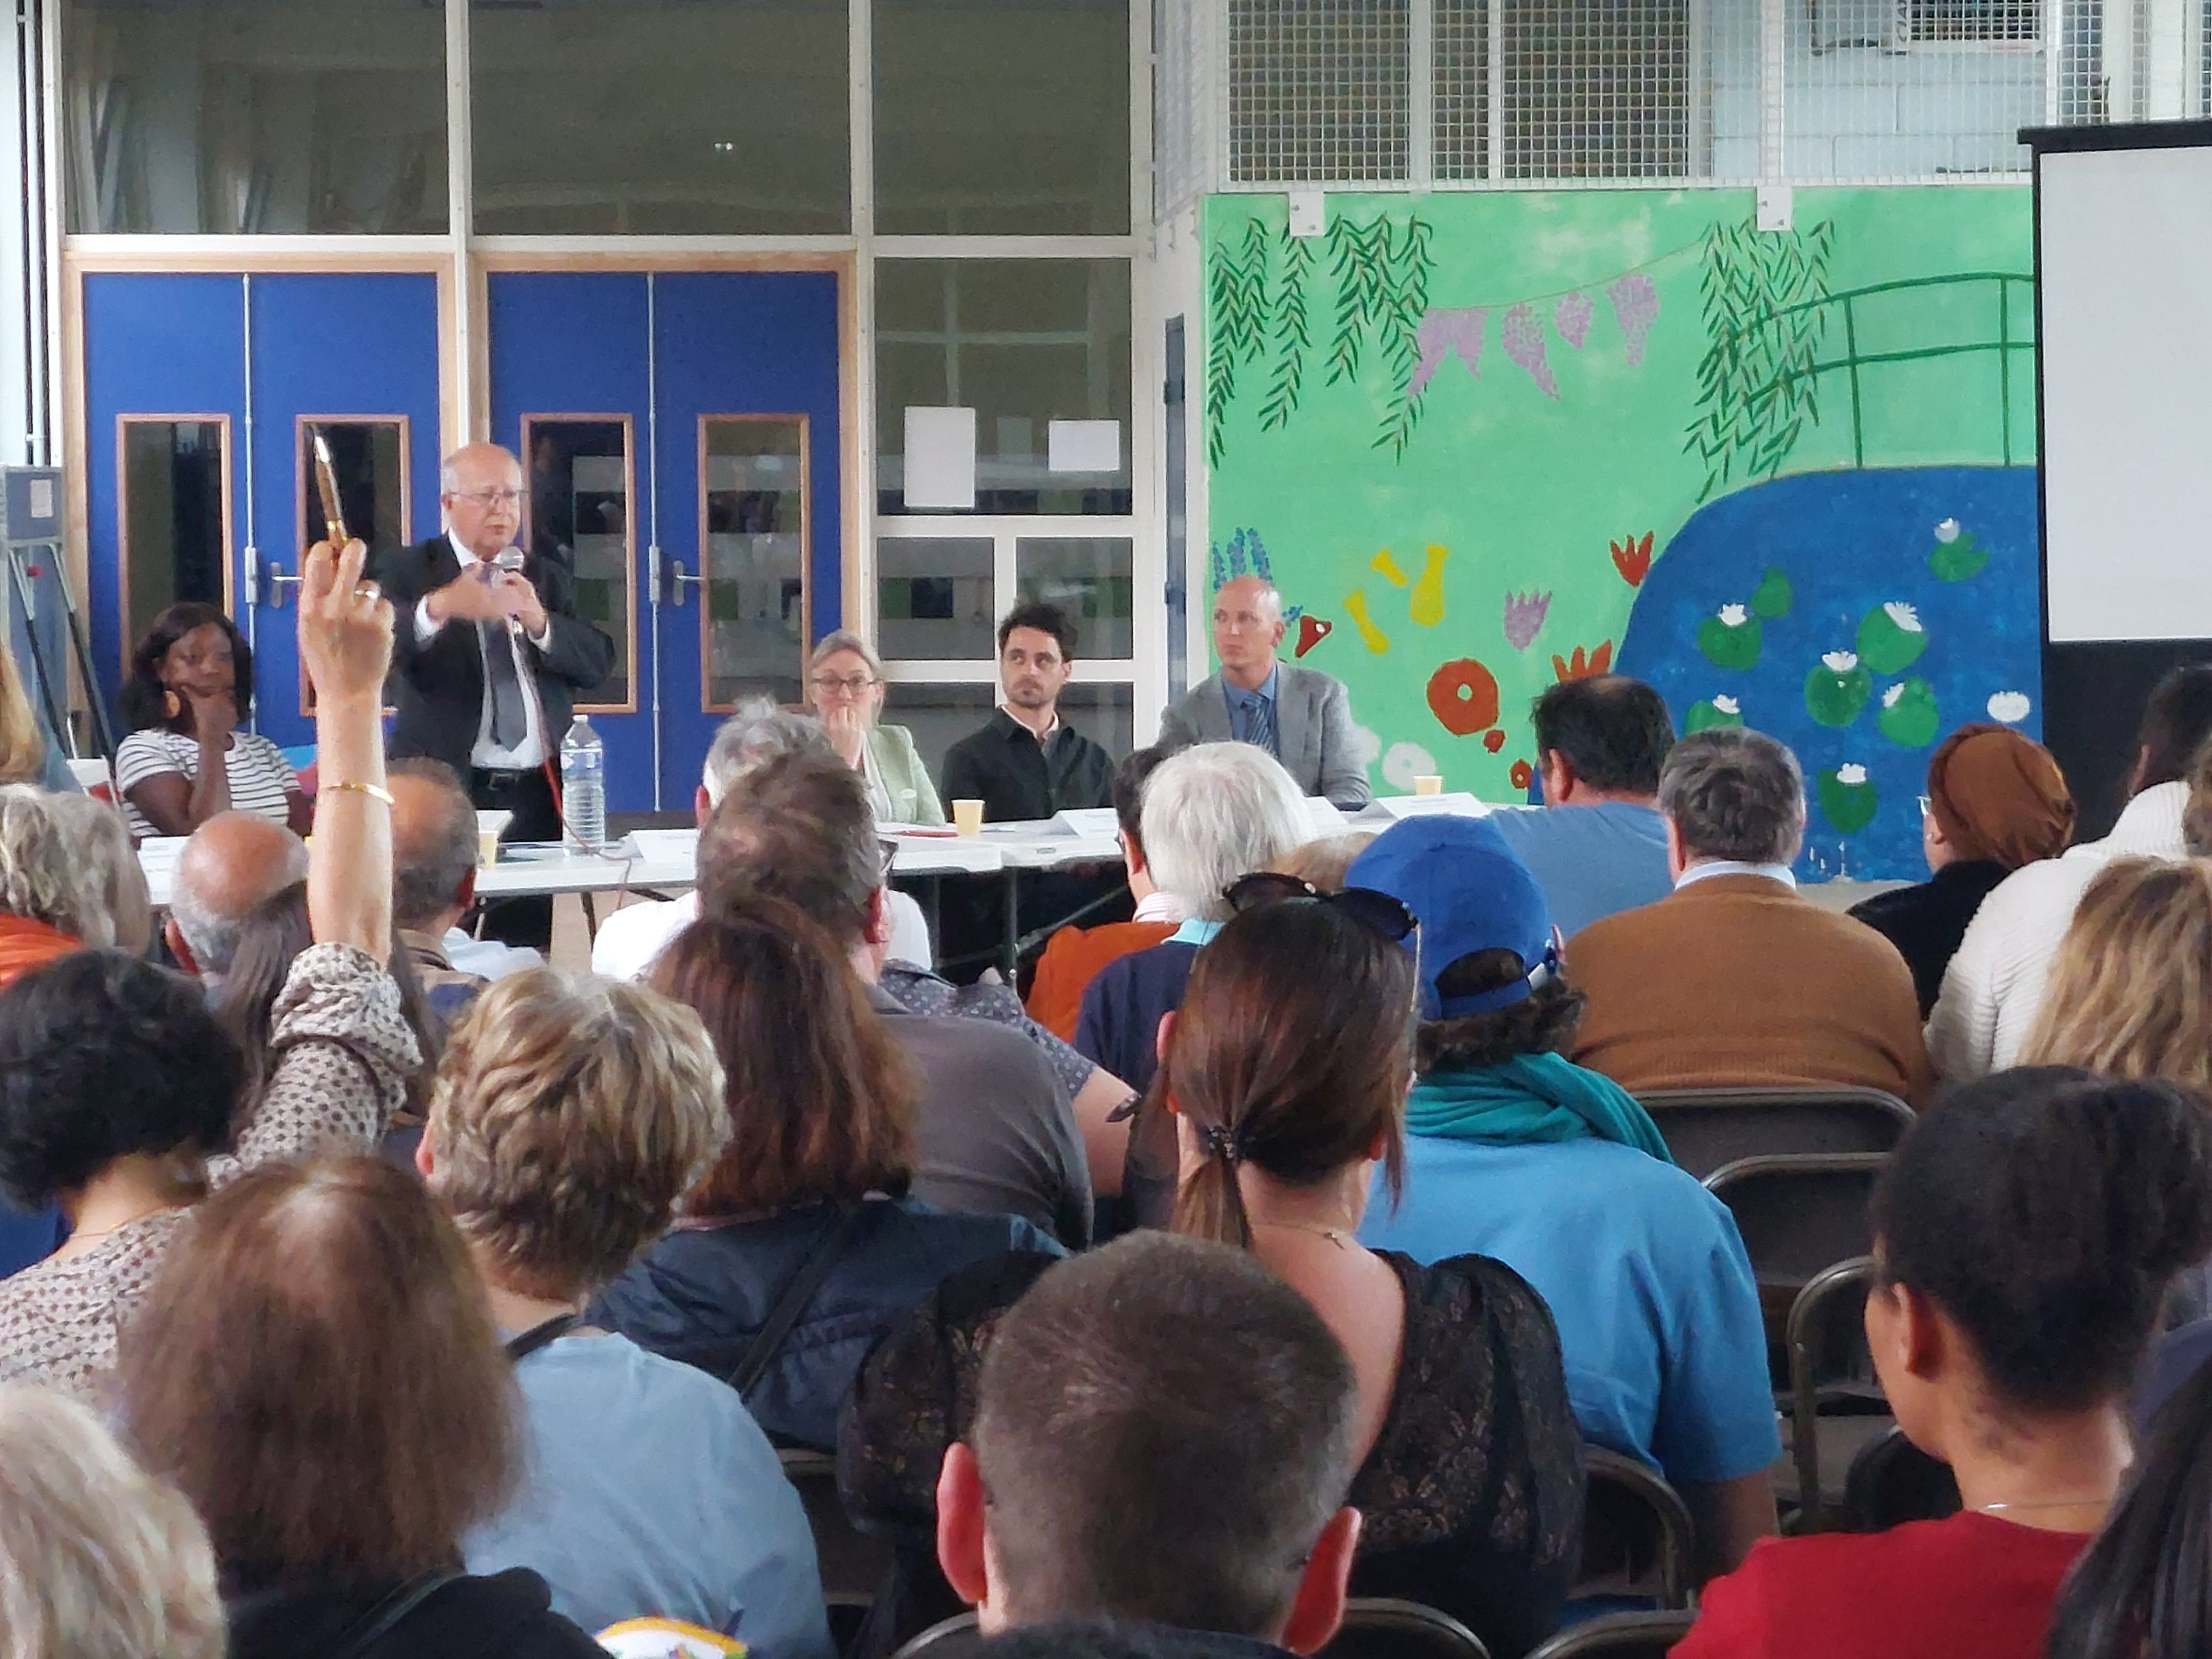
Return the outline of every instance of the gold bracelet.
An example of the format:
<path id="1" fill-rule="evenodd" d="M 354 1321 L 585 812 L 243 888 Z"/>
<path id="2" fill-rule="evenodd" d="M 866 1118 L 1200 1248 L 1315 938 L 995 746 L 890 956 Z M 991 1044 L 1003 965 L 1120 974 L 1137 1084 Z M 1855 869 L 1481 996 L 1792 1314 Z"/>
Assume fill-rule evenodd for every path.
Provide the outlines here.
<path id="1" fill-rule="evenodd" d="M 380 786 L 366 782 L 349 781 L 319 781 L 318 792 L 355 792 L 368 796 L 392 808 L 396 805 L 394 798 L 387 789 Z"/>

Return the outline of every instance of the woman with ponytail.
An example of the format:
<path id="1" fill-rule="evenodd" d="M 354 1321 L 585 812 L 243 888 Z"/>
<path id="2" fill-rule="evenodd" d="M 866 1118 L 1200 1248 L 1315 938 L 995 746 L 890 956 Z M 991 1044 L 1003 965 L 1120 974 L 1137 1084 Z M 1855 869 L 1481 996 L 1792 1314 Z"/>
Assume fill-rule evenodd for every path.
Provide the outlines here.
<path id="1" fill-rule="evenodd" d="M 1801 1659 L 1879 1654 L 1885 1659 L 2033 1659 L 2044 1651 L 2062 1581 L 2108 1516 L 2132 1455 L 2125 1403 L 2169 1279 L 2212 1248 L 2212 1113 L 2201 1096 L 2167 1082 L 2116 1082 L 2068 1067 L 2002 1072 L 1947 1096 L 1909 1132 L 1886 1168 L 1874 1200 L 1875 1279 L 1864 1316 L 1875 1366 L 1899 1425 L 1916 1446 L 1951 1466 L 1964 1505 L 1960 1514 L 1869 1535 L 1832 1534 L 1760 1543 L 1738 1571 L 1706 1587 L 1698 1624 L 1675 1651 L 1678 1659 L 1788 1653 Z M 2165 1592 L 2183 1581 L 2197 1587 L 2189 1616 L 2201 1620 L 2206 1574 L 2203 1412 L 2185 1442 L 2169 1435 L 2083 1568 L 2050 1650 L 2070 1659 L 2177 1659 L 2205 1652 L 2200 1632 L 2179 1631 L 2176 1645 L 2147 1638 L 2184 1609 Z"/>
<path id="2" fill-rule="evenodd" d="M 1389 896 L 1359 889 L 1324 896 L 1297 877 L 1249 875 L 1228 890 L 1237 914 L 1196 957 L 1180 1012 L 1163 1024 L 1146 1116 L 1174 1126 L 1167 1158 L 1180 1161 L 1174 1230 L 1243 1247 L 1308 1298 L 1348 1351 L 1358 1381 L 1360 1464 L 1347 1498 L 1364 1520 L 1350 1585 L 1354 1595 L 1406 1597 L 1444 1610 L 1473 1628 L 1496 1659 L 1518 1659 L 1554 1629 L 1579 1555 L 1583 1488 L 1580 1437 L 1569 1402 L 1557 1332 L 1541 1299 L 1508 1267 L 1471 1255 L 1421 1267 L 1405 1255 L 1365 1249 L 1356 1236 L 1378 1168 L 1395 1187 L 1412 1069 L 1416 981 L 1409 913 Z M 947 1443 L 967 1434 L 976 1368 L 996 1320 L 1047 1262 L 956 1275 L 864 1367 L 840 1431 L 841 1487 L 855 1520 L 906 1543 L 895 1634 L 905 1636 L 951 1610 L 930 1557 L 933 1482 Z"/>

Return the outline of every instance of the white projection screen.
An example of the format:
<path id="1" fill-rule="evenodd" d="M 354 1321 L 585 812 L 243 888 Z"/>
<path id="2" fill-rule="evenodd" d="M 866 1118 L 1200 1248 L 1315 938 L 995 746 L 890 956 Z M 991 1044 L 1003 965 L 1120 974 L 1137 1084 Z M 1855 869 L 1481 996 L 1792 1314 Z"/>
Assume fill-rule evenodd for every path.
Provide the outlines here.
<path id="1" fill-rule="evenodd" d="M 2199 143 L 2151 148 L 2042 148 L 2037 160 L 2044 532 L 2048 635 L 2054 643 L 2212 639 L 2212 132 L 2191 123 Z"/>

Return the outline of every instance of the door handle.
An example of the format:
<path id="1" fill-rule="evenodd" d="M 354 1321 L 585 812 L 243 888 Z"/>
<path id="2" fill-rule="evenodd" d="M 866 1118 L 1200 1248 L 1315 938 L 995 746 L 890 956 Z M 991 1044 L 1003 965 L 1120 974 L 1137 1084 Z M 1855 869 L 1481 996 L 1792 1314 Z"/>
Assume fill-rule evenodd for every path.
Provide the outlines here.
<path id="1" fill-rule="evenodd" d="M 257 550 L 249 548 L 246 551 L 250 592 L 263 603 L 276 610 L 284 607 L 284 588 L 299 586 L 303 579 L 300 574 L 284 575 L 281 562 L 272 560 L 264 561 Z"/>
<path id="2" fill-rule="evenodd" d="M 687 585 L 703 588 L 709 580 L 704 575 L 689 574 L 679 561 L 670 560 L 666 563 L 665 571 L 668 586 L 668 604 L 681 608 L 686 601 L 684 591 Z"/>

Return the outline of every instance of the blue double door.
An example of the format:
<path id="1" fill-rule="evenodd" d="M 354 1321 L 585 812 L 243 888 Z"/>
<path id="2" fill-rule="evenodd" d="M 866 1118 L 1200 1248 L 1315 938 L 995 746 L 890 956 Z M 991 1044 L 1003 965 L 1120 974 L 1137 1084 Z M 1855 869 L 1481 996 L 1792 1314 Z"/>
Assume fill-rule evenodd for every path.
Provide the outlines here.
<path id="1" fill-rule="evenodd" d="M 520 456 L 530 490 L 523 537 L 574 565 L 580 610 L 617 641 L 617 669 L 580 702 L 607 742 L 610 805 L 619 811 L 689 805 L 714 729 L 739 697 L 799 698 L 806 649 L 842 619 L 839 273 L 495 270 L 485 278 L 489 437 Z M 296 658 L 294 592 L 300 548 L 323 524 L 307 451 L 318 429 L 336 444 L 348 528 L 385 543 L 437 533 L 440 456 L 453 437 L 439 277 L 429 271 L 368 273 L 94 273 L 83 278 L 88 624 L 101 690 L 112 708 L 135 641 L 167 602 L 201 599 L 230 613 L 255 652 L 255 728 L 287 746 L 313 740 Z"/>

